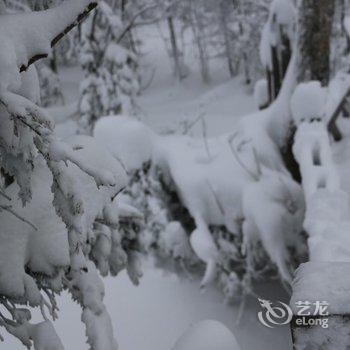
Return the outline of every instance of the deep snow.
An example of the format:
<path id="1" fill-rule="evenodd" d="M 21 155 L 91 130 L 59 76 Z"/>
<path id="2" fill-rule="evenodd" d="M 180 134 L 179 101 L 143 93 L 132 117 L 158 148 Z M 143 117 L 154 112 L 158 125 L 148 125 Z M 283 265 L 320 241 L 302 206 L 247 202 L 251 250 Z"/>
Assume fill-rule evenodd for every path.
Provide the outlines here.
<path id="1" fill-rule="evenodd" d="M 124 271 L 116 278 L 107 278 L 105 282 L 106 296 L 105 301 L 111 316 L 116 336 L 121 350 L 170 350 L 178 339 L 188 328 L 192 324 L 205 319 L 213 319 L 221 322 L 235 334 L 242 350 L 269 349 L 273 348 L 287 350 L 291 348 L 290 331 L 288 326 L 270 330 L 259 323 L 257 313 L 261 310 L 257 299 L 249 298 L 240 325 L 235 325 L 240 305 L 230 306 L 223 304 L 223 296 L 213 288 L 209 288 L 203 295 L 199 289 L 200 281 L 180 280 L 176 276 L 162 273 L 147 262 L 145 268 L 145 273 L 138 288 L 133 286 Z M 208 136 L 216 136 L 230 131 L 242 116 L 256 110 L 254 99 L 249 88 L 241 84 L 240 76 L 232 80 L 227 80 L 224 65 L 216 61 L 213 71 L 213 81 L 211 85 L 203 85 L 198 72 L 194 70 L 187 79 L 180 84 L 175 82 L 171 73 L 170 62 L 155 30 L 144 27 L 139 35 L 145 39 L 143 64 L 146 66 L 152 63 L 156 66 L 155 76 L 151 86 L 145 91 L 138 101 L 140 108 L 138 118 L 157 132 L 181 131 L 184 120 L 194 121 L 201 115 L 205 118 Z M 66 349 L 86 350 L 84 328 L 80 318 L 80 308 L 70 300 L 65 292 L 59 300 L 60 318 L 54 323 Z M 70 119 L 76 112 L 78 93 L 78 85 L 82 76 L 78 68 L 72 67 L 61 71 L 61 78 L 67 105 L 62 108 L 52 108 L 51 112 L 57 123 L 57 132 L 64 137 L 75 133 L 76 123 Z M 288 299 L 280 286 L 269 285 L 260 287 L 262 296 L 272 300 Z M 9 350 L 19 350 L 20 344 L 5 333 L 5 342 L 0 347 Z M 191 135 L 203 137 L 203 125 L 198 121 L 191 130 Z"/>
<path id="2" fill-rule="evenodd" d="M 269 329 L 260 324 L 257 317 L 257 312 L 260 311 L 258 300 L 250 298 L 240 325 L 236 326 L 236 319 L 239 308 L 225 305 L 221 294 L 213 289 L 209 289 L 202 295 L 199 289 L 199 281 L 179 280 L 178 276 L 166 274 L 159 270 L 154 269 L 150 264 L 146 264 L 144 277 L 138 287 L 133 286 L 124 272 L 116 278 L 106 278 L 105 283 L 106 294 L 105 301 L 113 322 L 115 334 L 121 350 L 171 350 L 176 341 L 187 329 L 190 325 L 202 320 L 211 319 L 219 321 L 235 333 L 242 350 L 267 350 L 272 348 L 283 350 L 291 349 L 289 327 Z M 65 292 L 59 301 L 60 318 L 53 324 L 66 349 L 83 350 L 87 348 L 85 342 L 84 327 L 80 320 L 80 309 Z M 0 344 L 0 349 L 13 350 L 18 350 L 20 346 L 19 342 L 5 333 L 5 343 Z M 265 285 L 263 295 L 279 300 L 280 295 L 271 295 L 271 290 L 275 289 Z"/>

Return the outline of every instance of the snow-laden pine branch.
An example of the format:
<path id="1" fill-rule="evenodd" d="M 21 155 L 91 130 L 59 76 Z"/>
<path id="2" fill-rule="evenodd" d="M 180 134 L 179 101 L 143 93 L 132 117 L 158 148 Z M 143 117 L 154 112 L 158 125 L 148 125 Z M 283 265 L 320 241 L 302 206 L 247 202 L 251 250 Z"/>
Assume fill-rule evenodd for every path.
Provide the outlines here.
<path id="1" fill-rule="evenodd" d="M 52 47 L 89 14 L 97 5 L 97 1 L 85 0 L 67 0 L 57 7 L 44 11 L 14 14 L 2 14 L 0 24 L 0 74 L 2 78 L 0 85 L 1 89 L 15 86 L 19 86 L 21 79 L 19 73 L 27 70 L 29 66 L 38 60 L 47 57 L 51 51 Z"/>

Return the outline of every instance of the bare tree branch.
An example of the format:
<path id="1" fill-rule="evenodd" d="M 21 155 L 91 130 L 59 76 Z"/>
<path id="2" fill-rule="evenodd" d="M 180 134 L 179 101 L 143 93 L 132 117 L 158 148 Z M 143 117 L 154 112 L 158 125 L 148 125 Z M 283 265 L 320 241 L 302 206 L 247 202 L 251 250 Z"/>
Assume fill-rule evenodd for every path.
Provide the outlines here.
<path id="1" fill-rule="evenodd" d="M 157 7 L 159 5 L 157 4 L 150 4 L 152 5 L 147 5 L 145 6 L 131 18 L 129 22 L 117 39 L 116 42 L 118 43 L 122 42 L 121 41 L 124 37 L 133 27 L 137 19 L 146 12 Z"/>
<path id="2" fill-rule="evenodd" d="M 328 126 L 328 130 L 332 135 L 336 141 L 340 141 L 342 139 L 342 135 L 336 124 L 336 122 L 342 110 L 347 99 L 350 95 L 350 88 L 348 88 L 333 113 L 329 121 Z"/>

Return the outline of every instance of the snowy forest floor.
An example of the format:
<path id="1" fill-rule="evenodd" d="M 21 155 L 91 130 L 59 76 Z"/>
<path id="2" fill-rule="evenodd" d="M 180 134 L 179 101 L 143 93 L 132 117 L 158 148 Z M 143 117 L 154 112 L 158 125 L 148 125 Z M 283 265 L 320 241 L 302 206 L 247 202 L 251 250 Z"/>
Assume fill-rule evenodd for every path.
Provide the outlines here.
<path id="1" fill-rule="evenodd" d="M 235 324 L 240 306 L 228 306 L 223 303 L 223 296 L 213 288 L 201 293 L 199 287 L 199 281 L 181 280 L 174 275 L 155 269 L 152 263 L 148 261 L 144 263 L 144 275 L 138 287 L 133 286 L 124 272 L 116 278 L 105 279 L 106 295 L 105 302 L 110 313 L 115 329 L 115 333 L 121 350 L 170 350 L 176 340 L 191 324 L 204 319 L 214 319 L 223 323 L 234 332 L 243 350 L 291 349 L 289 325 L 270 330 L 259 323 L 257 314 L 260 309 L 258 300 L 251 298 L 247 302 L 240 325 Z M 252 95 L 239 77 L 228 81 L 225 64 L 219 61 L 212 70 L 212 82 L 208 85 L 203 85 L 198 71 L 191 71 L 188 77 L 181 84 L 174 81 L 171 72 L 170 62 L 165 49 L 154 30 L 143 32 L 144 50 L 143 67 L 155 67 L 154 78 L 150 87 L 146 89 L 138 100 L 139 110 L 138 118 L 159 133 L 179 132 L 183 120 L 194 121 L 202 114 L 206 121 L 207 136 L 215 136 L 232 129 L 240 117 L 256 110 Z M 64 137 L 76 132 L 76 123 L 69 118 L 76 111 L 79 84 L 82 74 L 78 67 L 64 68 L 60 73 L 67 106 L 50 109 L 56 120 L 58 133 Z M 60 317 L 56 322 L 56 329 L 67 349 L 84 350 L 86 346 L 83 326 L 80 321 L 80 310 L 65 292 L 59 300 Z M 286 300 L 286 296 L 282 288 L 271 285 L 259 287 L 262 296 L 272 300 Z M 20 346 L 16 340 L 5 334 L 6 340 L 3 346 L 8 350 L 17 350 Z M 201 137 L 203 130 L 201 123 L 196 123 L 192 130 L 192 135 Z"/>
<path id="2" fill-rule="evenodd" d="M 233 331 L 243 350 L 267 350 L 271 348 L 285 350 L 291 349 L 290 332 L 288 325 L 274 329 L 269 329 L 258 323 L 257 314 L 260 310 L 257 299 L 249 299 L 240 324 L 236 326 L 236 319 L 238 312 L 238 306 L 228 306 L 224 304 L 222 295 L 212 287 L 202 294 L 199 289 L 199 281 L 180 280 L 177 276 L 155 269 L 152 264 L 145 262 L 144 267 L 144 275 L 138 287 L 133 286 L 124 271 L 116 278 L 105 278 L 105 285 L 106 293 L 105 302 L 111 316 L 120 350 L 171 350 L 177 338 L 192 324 L 204 319 L 212 319 L 220 321 Z M 64 293 L 59 300 L 60 316 L 55 323 L 55 327 L 64 344 L 66 349 L 84 350 L 88 347 L 85 343 L 84 327 L 80 320 L 80 307 L 73 302 L 68 294 Z M 271 286 L 262 286 L 262 294 L 274 300 L 285 299 L 285 295 L 280 295 L 281 290 Z M 6 339 L 2 346 L 7 350 L 18 350 L 20 346 L 19 342 L 5 334 Z"/>

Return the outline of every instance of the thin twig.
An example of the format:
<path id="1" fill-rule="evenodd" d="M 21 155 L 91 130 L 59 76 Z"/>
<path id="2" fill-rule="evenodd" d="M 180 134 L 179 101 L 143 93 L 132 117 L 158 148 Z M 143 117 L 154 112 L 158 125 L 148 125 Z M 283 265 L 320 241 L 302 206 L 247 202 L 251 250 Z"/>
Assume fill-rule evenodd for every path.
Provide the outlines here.
<path id="1" fill-rule="evenodd" d="M 1 196 L 8 200 L 9 201 L 11 201 L 11 198 L 4 193 L 3 190 L 0 189 L 0 196 Z"/>
<path id="2" fill-rule="evenodd" d="M 183 134 L 185 134 L 185 135 L 189 133 L 194 126 L 201 120 L 202 116 L 203 115 L 200 115 L 191 122 L 184 126 L 184 129 Z"/>
<path id="3" fill-rule="evenodd" d="M 219 200 L 219 199 L 214 189 L 209 180 L 206 180 L 206 181 L 208 184 L 208 186 L 211 191 L 213 195 L 220 212 L 221 212 L 222 215 L 225 216 L 225 211 Z"/>
<path id="4" fill-rule="evenodd" d="M 157 4 L 150 4 L 152 5 L 147 5 L 143 7 L 140 11 L 133 16 L 126 27 L 124 29 L 115 42 L 120 43 L 124 37 L 133 27 L 137 19 L 142 15 L 149 10 L 156 8 L 159 5 Z"/>
<path id="5" fill-rule="evenodd" d="M 207 127 L 206 122 L 204 116 L 206 114 L 202 113 L 201 113 L 199 117 L 202 121 L 202 134 L 205 147 L 207 154 L 209 159 L 213 159 L 212 158 L 209 147 L 207 136 Z"/>
<path id="6" fill-rule="evenodd" d="M 237 153 L 237 152 L 233 144 L 233 142 L 237 134 L 234 134 L 228 141 L 229 146 L 232 153 L 235 159 L 242 168 L 246 171 L 249 176 L 253 178 L 254 181 L 259 181 L 260 177 L 258 172 L 258 174 L 254 174 L 242 161 Z"/>
<path id="7" fill-rule="evenodd" d="M 0 210 L 6 211 L 10 213 L 17 218 L 25 223 L 29 225 L 36 231 L 38 231 L 37 227 L 34 225 L 29 221 L 21 216 L 13 210 L 12 206 L 0 205 Z"/>

